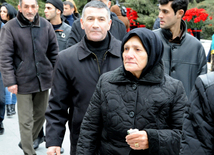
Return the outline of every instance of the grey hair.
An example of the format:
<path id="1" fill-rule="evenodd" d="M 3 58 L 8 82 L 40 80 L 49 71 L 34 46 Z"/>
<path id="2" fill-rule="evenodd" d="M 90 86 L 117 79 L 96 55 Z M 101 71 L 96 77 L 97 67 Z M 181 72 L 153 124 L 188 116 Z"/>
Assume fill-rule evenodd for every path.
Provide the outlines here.
<path id="1" fill-rule="evenodd" d="M 104 3 L 100 1 L 92 0 L 92 1 L 86 4 L 83 9 L 81 18 L 83 19 L 84 17 L 86 8 L 90 8 L 88 7 L 101 9 L 103 8 L 107 10 L 107 12 L 108 22 L 110 19 L 110 11 L 107 5 Z"/>
<path id="2" fill-rule="evenodd" d="M 64 1 L 63 4 L 66 5 L 70 5 L 70 8 L 74 8 L 74 6 L 72 2 L 68 1 Z"/>
<path id="3" fill-rule="evenodd" d="M 19 4 L 21 7 L 22 3 L 22 0 L 19 0 Z M 38 2 L 39 1 L 35 0 L 37 5 L 38 5 Z"/>

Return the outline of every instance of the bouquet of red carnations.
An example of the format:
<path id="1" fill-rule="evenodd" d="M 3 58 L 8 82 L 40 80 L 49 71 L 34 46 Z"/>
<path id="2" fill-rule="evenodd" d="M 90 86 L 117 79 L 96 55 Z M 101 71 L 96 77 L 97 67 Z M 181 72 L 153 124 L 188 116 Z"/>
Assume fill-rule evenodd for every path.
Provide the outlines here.
<path id="1" fill-rule="evenodd" d="M 127 14 L 126 12 L 127 18 L 128 18 L 130 23 L 130 27 L 131 29 L 141 27 L 147 27 L 145 25 L 141 24 L 140 24 L 136 21 L 138 17 L 137 12 L 134 10 L 130 8 L 126 8 L 127 10 Z"/>
<path id="2" fill-rule="evenodd" d="M 184 21 L 186 21 L 188 29 L 192 29 L 197 28 L 199 30 L 200 30 L 202 26 L 203 26 L 205 21 L 207 20 L 209 15 L 206 11 L 206 10 L 202 8 L 200 9 L 196 8 L 192 8 L 192 9 L 187 10 L 184 17 L 183 18 Z M 209 18 L 212 19 L 212 17 Z"/>

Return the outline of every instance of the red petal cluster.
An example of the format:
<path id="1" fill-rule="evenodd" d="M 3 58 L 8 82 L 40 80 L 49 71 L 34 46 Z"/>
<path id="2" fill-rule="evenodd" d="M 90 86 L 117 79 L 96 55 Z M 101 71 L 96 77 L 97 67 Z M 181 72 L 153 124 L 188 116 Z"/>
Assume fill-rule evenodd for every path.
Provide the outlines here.
<path id="1" fill-rule="evenodd" d="M 187 22 L 188 28 L 202 27 L 204 23 L 202 22 L 206 21 L 209 15 L 206 11 L 206 10 L 202 8 L 200 9 L 196 8 L 192 8 L 192 9 L 187 10 L 184 17 L 183 16 L 183 20 L 185 20 Z M 212 20 L 212 17 L 210 17 L 210 20 Z"/>
<path id="2" fill-rule="evenodd" d="M 126 14 L 128 19 L 129 19 L 130 24 L 131 28 L 132 26 L 139 27 L 145 27 L 147 26 L 137 23 L 136 21 L 138 17 L 137 12 L 131 8 L 125 8 L 127 9 L 127 13 Z"/>

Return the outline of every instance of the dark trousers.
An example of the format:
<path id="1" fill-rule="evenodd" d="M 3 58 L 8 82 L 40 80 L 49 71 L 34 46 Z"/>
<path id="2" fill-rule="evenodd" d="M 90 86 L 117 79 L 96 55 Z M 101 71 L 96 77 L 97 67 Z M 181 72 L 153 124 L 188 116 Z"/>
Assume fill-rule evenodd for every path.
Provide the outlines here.
<path id="1" fill-rule="evenodd" d="M 4 119 L 5 111 L 5 92 L 3 83 L 1 73 L 0 74 L 0 122 L 1 124 Z"/>

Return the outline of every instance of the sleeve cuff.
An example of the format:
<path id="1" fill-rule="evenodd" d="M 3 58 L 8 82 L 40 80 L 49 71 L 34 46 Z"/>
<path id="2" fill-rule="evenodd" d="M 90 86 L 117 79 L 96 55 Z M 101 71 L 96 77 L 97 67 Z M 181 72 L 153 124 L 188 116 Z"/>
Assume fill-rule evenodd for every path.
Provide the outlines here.
<path id="1" fill-rule="evenodd" d="M 159 139 L 157 130 L 153 129 L 146 129 L 145 131 L 147 132 L 149 144 L 149 154 L 150 154 L 154 155 L 159 154 Z"/>

